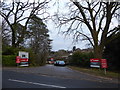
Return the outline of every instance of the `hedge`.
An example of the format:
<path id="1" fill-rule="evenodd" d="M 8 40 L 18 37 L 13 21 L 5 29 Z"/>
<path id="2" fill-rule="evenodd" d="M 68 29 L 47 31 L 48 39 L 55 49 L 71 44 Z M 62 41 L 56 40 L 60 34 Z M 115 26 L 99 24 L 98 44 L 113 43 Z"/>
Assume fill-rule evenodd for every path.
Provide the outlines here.
<path id="1" fill-rule="evenodd" d="M 2 65 L 5 66 L 16 66 L 16 61 L 15 63 L 16 55 L 3 55 L 2 58 Z"/>
<path id="2" fill-rule="evenodd" d="M 90 65 L 90 59 L 93 58 L 94 58 L 93 53 L 92 52 L 88 53 L 78 52 L 74 52 L 72 56 L 71 57 L 70 61 L 70 65 L 73 65 L 83 67 L 89 67 Z"/>

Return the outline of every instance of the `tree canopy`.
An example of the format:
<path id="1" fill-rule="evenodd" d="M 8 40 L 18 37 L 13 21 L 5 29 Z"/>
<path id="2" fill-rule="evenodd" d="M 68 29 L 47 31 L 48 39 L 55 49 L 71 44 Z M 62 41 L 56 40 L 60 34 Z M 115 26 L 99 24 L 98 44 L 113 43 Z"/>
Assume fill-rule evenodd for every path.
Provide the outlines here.
<path id="1" fill-rule="evenodd" d="M 28 38 L 29 37 L 28 39 L 30 40 L 29 44 L 30 42 L 30 47 L 34 48 L 33 51 L 34 49 L 35 53 L 44 52 L 48 52 L 49 49 L 50 51 L 50 47 L 51 39 L 50 41 L 49 36 L 48 32 L 49 32 L 46 25 L 43 23 L 42 19 L 41 19 L 35 15 L 33 15 L 33 16 L 30 20 L 28 24 L 28 30 L 26 30 L 30 33 L 29 34 Z"/>
<path id="2" fill-rule="evenodd" d="M 118 11 L 120 8 L 120 3 L 118 2 L 107 2 L 91 1 L 93 2 L 83 1 L 81 2 L 77 0 L 73 0 L 65 6 L 68 6 L 68 11 L 62 14 L 57 13 L 56 15 L 57 19 L 58 25 L 60 28 L 64 27 L 66 24 L 67 29 L 64 33 L 67 35 L 72 34 L 74 38 L 75 41 L 88 40 L 93 48 L 94 50 L 95 59 L 96 58 L 102 58 L 103 51 L 106 44 L 110 43 L 111 39 L 116 37 L 113 37 L 108 39 L 107 37 L 112 35 L 118 32 L 120 30 L 116 29 L 118 26 L 118 21 L 117 21 L 120 15 Z M 111 25 L 114 23 L 116 23 L 116 25 Z"/>
<path id="3" fill-rule="evenodd" d="M 116 33 L 115 36 L 117 36 L 117 38 L 115 38 L 110 42 L 112 43 L 110 43 L 105 46 L 104 55 L 103 55 L 106 59 L 107 57 L 109 68 L 110 69 L 115 70 L 119 70 L 120 63 L 119 62 L 120 55 L 119 54 L 120 50 L 119 46 L 120 46 L 120 32 Z M 110 36 L 109 38 L 111 38 Z M 120 28 L 119 27 L 119 29 L 120 29 Z M 119 37 L 118 37 L 118 36 L 119 36 Z"/>
<path id="4" fill-rule="evenodd" d="M 4 1 L 0 3 L 2 10 L 0 10 L 0 15 L 2 16 L 3 20 L 5 20 L 8 25 L 11 28 L 9 28 L 11 31 L 12 41 L 12 45 L 13 47 L 17 47 L 17 44 L 18 46 L 20 42 L 18 41 L 16 40 L 18 40 L 16 36 L 16 34 L 21 23 L 22 23 L 23 27 L 22 28 L 24 29 L 21 29 L 25 32 L 27 28 L 28 23 L 30 19 L 33 15 L 44 15 L 42 14 L 46 13 L 47 3 L 50 1 L 46 0 L 40 1 L 41 0 L 36 0 L 32 1 L 32 2 L 28 0 L 23 1 L 19 1 L 13 0 L 9 2 L 8 3 Z"/>
<path id="5" fill-rule="evenodd" d="M 2 53 L 5 55 L 12 55 L 16 54 L 19 50 L 24 50 L 29 52 L 30 54 L 30 63 L 32 64 L 36 64 L 41 65 L 45 64 L 46 59 L 49 53 L 48 53 L 51 48 L 50 44 L 51 42 L 51 40 L 49 38 L 49 33 L 48 35 L 49 29 L 48 31 L 47 27 L 43 21 L 45 19 L 50 15 L 44 15 L 47 17 L 42 18 L 38 18 L 40 17 L 46 13 L 47 13 L 46 9 L 48 8 L 47 4 L 48 4 L 50 0 L 29 0 L 11 0 L 7 2 L 5 0 L 1 2 L 0 3 L 0 8 L 1 6 L 2 10 L 0 10 L 0 15 L 2 18 L 2 37 L 3 43 L 2 43 L 4 47 Z M 9 52 L 10 51 L 12 52 Z"/>
<path id="6" fill-rule="evenodd" d="M 45 64 L 46 59 L 47 60 L 51 47 L 51 45 L 50 45 L 52 40 L 50 39 L 49 38 L 48 30 L 46 25 L 43 23 L 42 19 L 38 17 L 35 15 L 33 15 L 29 21 L 28 23 L 28 27 L 27 32 L 29 32 L 29 34 L 27 43 L 28 43 L 30 48 L 32 48 L 32 50 L 36 57 L 35 60 L 36 64 Z"/>

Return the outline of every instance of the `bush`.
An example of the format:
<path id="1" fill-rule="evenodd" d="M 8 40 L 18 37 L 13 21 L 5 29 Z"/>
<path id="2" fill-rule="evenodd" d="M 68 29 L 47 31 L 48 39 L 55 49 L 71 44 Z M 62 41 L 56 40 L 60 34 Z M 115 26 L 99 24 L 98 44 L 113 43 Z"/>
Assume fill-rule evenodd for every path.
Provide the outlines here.
<path id="1" fill-rule="evenodd" d="M 119 64 L 120 59 L 119 61 L 120 57 L 120 52 L 119 54 L 120 50 L 120 37 L 114 39 L 110 42 L 110 43 L 105 46 L 105 51 L 104 49 L 103 57 L 107 59 L 108 67 L 109 70 L 116 71 L 114 70 L 119 71 L 120 63 Z M 118 33 L 119 35 L 120 36 L 120 33 Z M 116 34 L 116 36 L 117 36 L 117 35 Z"/>
<path id="2" fill-rule="evenodd" d="M 4 47 L 2 53 L 3 57 L 2 58 L 2 62 L 3 66 L 15 66 L 16 65 L 15 58 L 16 60 L 16 56 L 18 56 L 19 51 L 24 51 L 29 52 L 29 62 L 30 66 L 38 66 L 45 65 L 46 61 L 47 55 L 39 53 L 40 54 L 35 54 L 31 48 L 14 48 L 9 46 L 5 46 L 7 47 Z"/>
<path id="3" fill-rule="evenodd" d="M 14 55 L 14 51 L 15 52 L 13 48 L 11 47 L 6 47 L 2 49 L 4 50 L 3 51 L 2 54 L 5 55 Z"/>
<path id="4" fill-rule="evenodd" d="M 92 52 L 88 53 L 84 53 L 77 51 L 78 52 L 74 52 L 70 60 L 70 65 L 73 65 L 83 67 L 89 67 L 90 65 L 90 59 L 93 58 L 94 58 L 94 56 Z"/>
<path id="5" fill-rule="evenodd" d="M 19 50 L 21 50 L 21 49 L 10 46 L 3 46 L 2 51 L 2 55 L 17 55 Z"/>
<path id="6" fill-rule="evenodd" d="M 16 55 L 3 55 L 2 58 L 2 65 L 5 66 L 16 66 L 16 61 L 15 63 L 16 57 Z"/>
<path id="7" fill-rule="evenodd" d="M 42 56 L 39 52 L 39 54 L 35 54 L 32 49 L 28 49 L 25 51 L 29 52 L 29 62 L 30 66 L 38 66 L 45 65 L 46 61 L 45 59 L 45 55 L 44 54 L 42 58 Z"/>

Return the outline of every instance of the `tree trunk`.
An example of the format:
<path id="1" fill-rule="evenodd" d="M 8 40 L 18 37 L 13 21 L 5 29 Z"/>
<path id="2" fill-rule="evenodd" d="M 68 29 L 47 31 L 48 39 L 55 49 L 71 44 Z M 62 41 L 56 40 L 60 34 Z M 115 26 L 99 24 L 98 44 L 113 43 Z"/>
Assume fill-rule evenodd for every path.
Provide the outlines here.
<path id="1" fill-rule="evenodd" d="M 16 37 L 15 36 L 15 30 L 12 30 L 12 47 L 16 47 L 15 42 Z"/>
<path id="2" fill-rule="evenodd" d="M 102 54 L 103 50 L 100 46 L 95 46 L 94 49 L 94 58 L 102 59 L 100 58 L 102 58 Z"/>
<path id="3" fill-rule="evenodd" d="M 12 47 L 16 47 L 15 43 L 16 39 L 15 33 L 16 35 L 15 29 L 16 31 L 16 26 L 17 25 L 13 24 L 9 27 L 11 27 L 12 33 Z"/>

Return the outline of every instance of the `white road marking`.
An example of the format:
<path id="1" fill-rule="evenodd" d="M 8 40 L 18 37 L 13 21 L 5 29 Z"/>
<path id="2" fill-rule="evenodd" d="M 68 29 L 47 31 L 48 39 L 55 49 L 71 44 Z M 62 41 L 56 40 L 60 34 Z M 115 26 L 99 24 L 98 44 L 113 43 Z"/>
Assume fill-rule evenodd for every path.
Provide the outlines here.
<path id="1" fill-rule="evenodd" d="M 31 82 L 18 80 L 12 79 L 7 79 L 10 81 L 18 82 L 22 83 L 26 83 L 31 84 L 44 86 L 52 87 L 59 88 L 67 88 L 62 86 L 51 85 L 39 83 Z"/>

